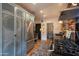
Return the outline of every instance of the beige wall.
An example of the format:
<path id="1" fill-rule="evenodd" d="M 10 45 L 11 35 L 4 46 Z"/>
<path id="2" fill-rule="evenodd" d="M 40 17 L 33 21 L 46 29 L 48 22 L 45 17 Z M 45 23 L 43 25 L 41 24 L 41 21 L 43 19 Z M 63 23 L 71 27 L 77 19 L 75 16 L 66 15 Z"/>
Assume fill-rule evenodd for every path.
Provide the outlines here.
<path id="1" fill-rule="evenodd" d="M 49 23 L 53 23 L 54 28 L 53 32 L 54 30 L 54 33 L 59 33 L 61 30 L 61 25 L 58 21 L 58 18 L 52 18 L 50 19 L 46 19 L 48 20 L 44 22 Z M 42 23 L 38 21 L 36 22 L 34 23 Z"/>
<path id="2" fill-rule="evenodd" d="M 55 33 L 59 33 L 61 30 L 61 25 L 58 21 L 58 18 L 50 18 L 52 19 L 48 19 L 47 23 L 53 23 L 54 28 L 53 32 Z"/>
<path id="3" fill-rule="evenodd" d="M 54 33 L 59 33 L 61 30 L 61 25 L 58 20 L 59 16 L 59 15 L 53 18 L 50 18 L 45 20 L 46 23 L 53 23 L 54 28 L 53 32 L 54 30 Z M 41 21 L 39 20 L 37 21 L 34 22 L 36 23 L 41 23 Z"/>
<path id="4" fill-rule="evenodd" d="M 59 33 L 61 31 L 61 25 L 58 20 L 59 18 L 60 13 L 63 9 L 66 9 L 67 6 L 67 4 L 63 4 L 64 5 L 60 4 L 60 6 L 56 6 L 54 7 L 55 10 L 52 9 L 52 12 L 50 13 L 49 17 L 47 17 L 45 21 L 51 23 L 52 21 L 53 25 L 54 25 L 54 30 L 53 31 L 54 31 L 54 33 Z M 35 23 L 41 23 L 41 19 L 37 17 L 36 16 Z M 51 11 L 52 6 L 51 8 L 48 8 Z M 53 13 L 51 14 L 51 13 Z M 54 14 L 52 15 L 52 14 Z"/>

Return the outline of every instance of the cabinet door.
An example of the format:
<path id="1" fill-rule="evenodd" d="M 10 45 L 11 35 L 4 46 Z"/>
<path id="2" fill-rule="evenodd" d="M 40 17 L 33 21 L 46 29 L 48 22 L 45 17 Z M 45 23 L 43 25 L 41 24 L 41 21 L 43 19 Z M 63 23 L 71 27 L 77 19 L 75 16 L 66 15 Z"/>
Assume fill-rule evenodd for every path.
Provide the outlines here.
<path id="1" fill-rule="evenodd" d="M 14 48 L 14 7 L 8 4 L 3 3 L 2 6 L 2 35 L 3 39 L 2 43 L 3 47 L 3 51 L 1 52 L 3 52 L 3 56 L 10 56 L 14 55 L 14 51 L 15 53 Z"/>
<path id="2" fill-rule="evenodd" d="M 24 13 L 21 9 L 17 8 L 16 11 L 16 55 L 20 55 L 19 56 L 21 55 L 25 55 L 26 49 L 25 50 L 26 44 L 24 36 L 24 17 L 23 19 L 24 15 L 23 17 Z"/>
<path id="3" fill-rule="evenodd" d="M 26 52 L 28 53 L 34 46 L 33 47 L 34 43 L 34 36 L 33 29 L 34 31 L 33 26 L 33 21 L 30 19 L 32 18 L 30 14 L 28 13 L 26 13 L 26 18 L 25 22 L 26 20 L 25 25 L 25 29 L 26 27 L 25 32 L 26 38 L 25 36 L 26 40 L 26 44 L 27 48 Z M 27 33 L 27 34 L 26 35 L 26 33 Z"/>

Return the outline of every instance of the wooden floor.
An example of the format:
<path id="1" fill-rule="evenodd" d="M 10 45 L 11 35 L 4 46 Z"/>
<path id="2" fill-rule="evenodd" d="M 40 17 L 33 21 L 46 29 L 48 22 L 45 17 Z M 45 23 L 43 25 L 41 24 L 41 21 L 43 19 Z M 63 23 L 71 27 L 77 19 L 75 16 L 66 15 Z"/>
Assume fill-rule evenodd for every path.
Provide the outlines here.
<path id="1" fill-rule="evenodd" d="M 34 50 L 39 48 L 40 44 L 41 44 L 41 40 L 38 40 L 34 46 L 34 48 L 33 49 L 29 51 L 28 56 L 31 56 Z"/>
<path id="2" fill-rule="evenodd" d="M 34 46 L 34 48 L 33 49 L 29 51 L 28 56 L 38 55 L 38 57 L 41 53 L 43 56 L 47 55 L 47 50 L 48 46 L 50 43 L 48 40 L 44 42 L 40 40 L 38 40 Z M 39 54 L 39 52 L 40 52 L 40 53 Z M 38 54 L 35 54 L 36 53 Z"/>

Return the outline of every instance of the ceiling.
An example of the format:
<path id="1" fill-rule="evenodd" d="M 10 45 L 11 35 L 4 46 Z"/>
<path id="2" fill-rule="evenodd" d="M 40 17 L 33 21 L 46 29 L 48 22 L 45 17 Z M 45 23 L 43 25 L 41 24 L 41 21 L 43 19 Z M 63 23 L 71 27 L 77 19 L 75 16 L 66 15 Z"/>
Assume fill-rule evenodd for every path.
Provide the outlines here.
<path id="1" fill-rule="evenodd" d="M 65 3 L 35 3 L 37 4 L 31 3 L 19 3 L 20 6 L 32 13 L 36 16 L 36 20 L 40 20 L 44 14 L 45 15 L 47 16 L 45 18 L 47 19 L 57 17 L 60 12 L 61 11 L 66 8 L 67 8 L 67 4 Z M 43 12 L 41 15 L 40 10 L 44 11 Z"/>

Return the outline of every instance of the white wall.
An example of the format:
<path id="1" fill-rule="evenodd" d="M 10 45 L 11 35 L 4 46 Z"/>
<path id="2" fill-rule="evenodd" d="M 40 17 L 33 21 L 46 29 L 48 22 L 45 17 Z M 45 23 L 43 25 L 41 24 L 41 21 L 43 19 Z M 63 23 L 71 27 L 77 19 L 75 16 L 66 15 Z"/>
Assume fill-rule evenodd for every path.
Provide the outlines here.
<path id="1" fill-rule="evenodd" d="M 42 41 L 47 40 L 47 26 L 46 22 L 42 22 L 44 23 L 41 23 L 41 40 L 44 40 Z"/>

